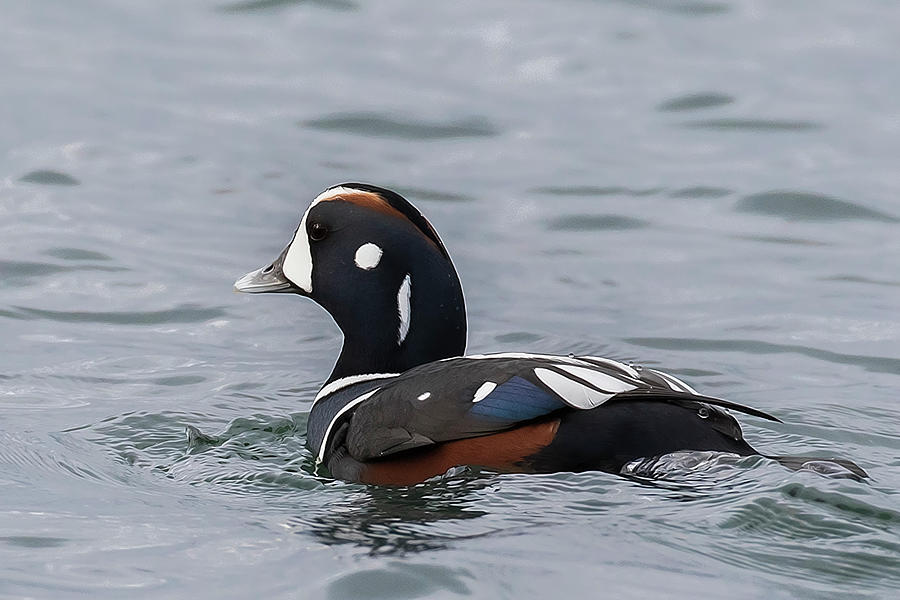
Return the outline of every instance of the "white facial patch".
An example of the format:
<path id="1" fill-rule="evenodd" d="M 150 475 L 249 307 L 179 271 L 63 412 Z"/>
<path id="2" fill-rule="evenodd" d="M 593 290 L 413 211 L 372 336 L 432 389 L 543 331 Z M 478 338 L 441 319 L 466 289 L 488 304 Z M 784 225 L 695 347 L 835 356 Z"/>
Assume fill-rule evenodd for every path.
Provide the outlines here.
<path id="1" fill-rule="evenodd" d="M 373 243 L 366 243 L 359 247 L 355 253 L 354 262 L 357 267 L 364 270 L 370 270 L 374 268 L 378 265 L 383 254 L 383 250 L 377 245 Z"/>
<path id="2" fill-rule="evenodd" d="M 408 273 L 404 279 L 398 292 L 397 301 L 399 317 L 400 321 L 398 333 L 398 345 L 402 344 L 405 340 L 409 331 L 411 314 L 411 306 L 410 302 L 411 290 L 411 279 Z"/>
<path id="3" fill-rule="evenodd" d="M 282 271 L 287 279 L 306 293 L 312 294 L 312 259 L 308 236 L 306 230 L 307 217 L 310 211 L 317 201 L 314 201 L 303 215 L 299 226 L 289 246 L 282 265 Z"/>
<path id="4" fill-rule="evenodd" d="M 325 190 L 314 199 L 303 215 L 299 226 L 290 244 L 282 265 L 282 271 L 287 279 L 308 294 L 312 294 L 312 275 L 313 265 L 308 235 L 306 231 L 307 218 L 311 210 L 319 203 L 346 194 L 358 193 L 358 190 L 337 186 Z"/>
<path id="5" fill-rule="evenodd" d="M 425 392 L 423 393 L 417 397 L 418 400 L 423 401 L 428 400 L 431 396 L 431 392 Z"/>
<path id="6" fill-rule="evenodd" d="M 497 386 L 497 384 L 491 381 L 487 381 L 480 386 L 476 391 L 471 402 L 475 403 L 479 402 L 489 395 Z"/>

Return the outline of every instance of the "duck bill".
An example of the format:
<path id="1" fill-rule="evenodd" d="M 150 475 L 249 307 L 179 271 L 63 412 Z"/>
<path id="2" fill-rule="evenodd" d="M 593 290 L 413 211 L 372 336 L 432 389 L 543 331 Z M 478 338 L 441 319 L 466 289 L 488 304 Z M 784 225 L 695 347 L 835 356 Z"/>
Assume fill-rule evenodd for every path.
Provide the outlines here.
<path id="1" fill-rule="evenodd" d="M 300 289 L 296 286 L 283 274 L 283 263 L 289 248 L 285 248 L 279 256 L 272 264 L 248 273 L 234 283 L 234 291 L 248 293 L 303 293 Z"/>

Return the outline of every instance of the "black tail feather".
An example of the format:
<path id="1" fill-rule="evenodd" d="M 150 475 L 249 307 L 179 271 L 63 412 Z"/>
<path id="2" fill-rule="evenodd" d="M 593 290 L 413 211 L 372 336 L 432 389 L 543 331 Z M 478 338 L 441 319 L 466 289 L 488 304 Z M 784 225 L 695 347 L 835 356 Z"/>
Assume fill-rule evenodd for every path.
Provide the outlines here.
<path id="1" fill-rule="evenodd" d="M 614 395 L 608 402 L 635 400 L 652 400 L 675 403 L 686 402 L 699 402 L 721 407 L 768 420 L 781 423 L 780 419 L 766 412 L 730 401 L 719 398 L 697 394 L 669 390 L 651 389 L 639 389 Z"/>

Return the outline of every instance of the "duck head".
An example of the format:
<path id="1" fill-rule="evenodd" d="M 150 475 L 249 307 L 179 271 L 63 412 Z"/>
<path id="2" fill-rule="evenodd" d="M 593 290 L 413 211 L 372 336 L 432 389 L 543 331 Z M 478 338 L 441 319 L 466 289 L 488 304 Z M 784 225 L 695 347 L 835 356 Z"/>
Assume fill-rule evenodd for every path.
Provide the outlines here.
<path id="1" fill-rule="evenodd" d="M 328 189 L 315 198 L 305 212 L 291 242 L 270 265 L 247 274 L 235 282 L 235 290 L 248 293 L 294 293 L 311 298 L 328 311 L 345 336 L 343 347 L 328 382 L 344 377 L 374 373 L 400 373 L 420 364 L 464 354 L 466 342 L 466 315 L 462 288 L 450 257 L 435 230 L 419 211 L 400 195 L 389 190 L 362 183 L 345 183 Z"/>

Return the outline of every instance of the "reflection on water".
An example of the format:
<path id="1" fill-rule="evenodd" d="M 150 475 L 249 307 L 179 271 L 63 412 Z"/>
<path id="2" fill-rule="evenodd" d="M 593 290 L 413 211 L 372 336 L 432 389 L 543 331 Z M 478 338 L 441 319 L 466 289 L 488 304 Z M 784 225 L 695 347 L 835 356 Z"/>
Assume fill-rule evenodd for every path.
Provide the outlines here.
<path id="1" fill-rule="evenodd" d="M 445 479 L 404 488 L 382 488 L 371 486 L 349 494 L 337 502 L 329 504 L 326 511 L 298 515 L 289 521 L 299 534 L 313 534 L 321 541 L 328 544 L 348 543 L 360 546 L 371 554 L 400 555 L 449 547 L 455 540 L 489 535 L 491 531 L 475 531 L 459 522 L 481 517 L 489 514 L 475 504 L 473 494 L 497 484 L 491 476 L 456 475 Z"/>

